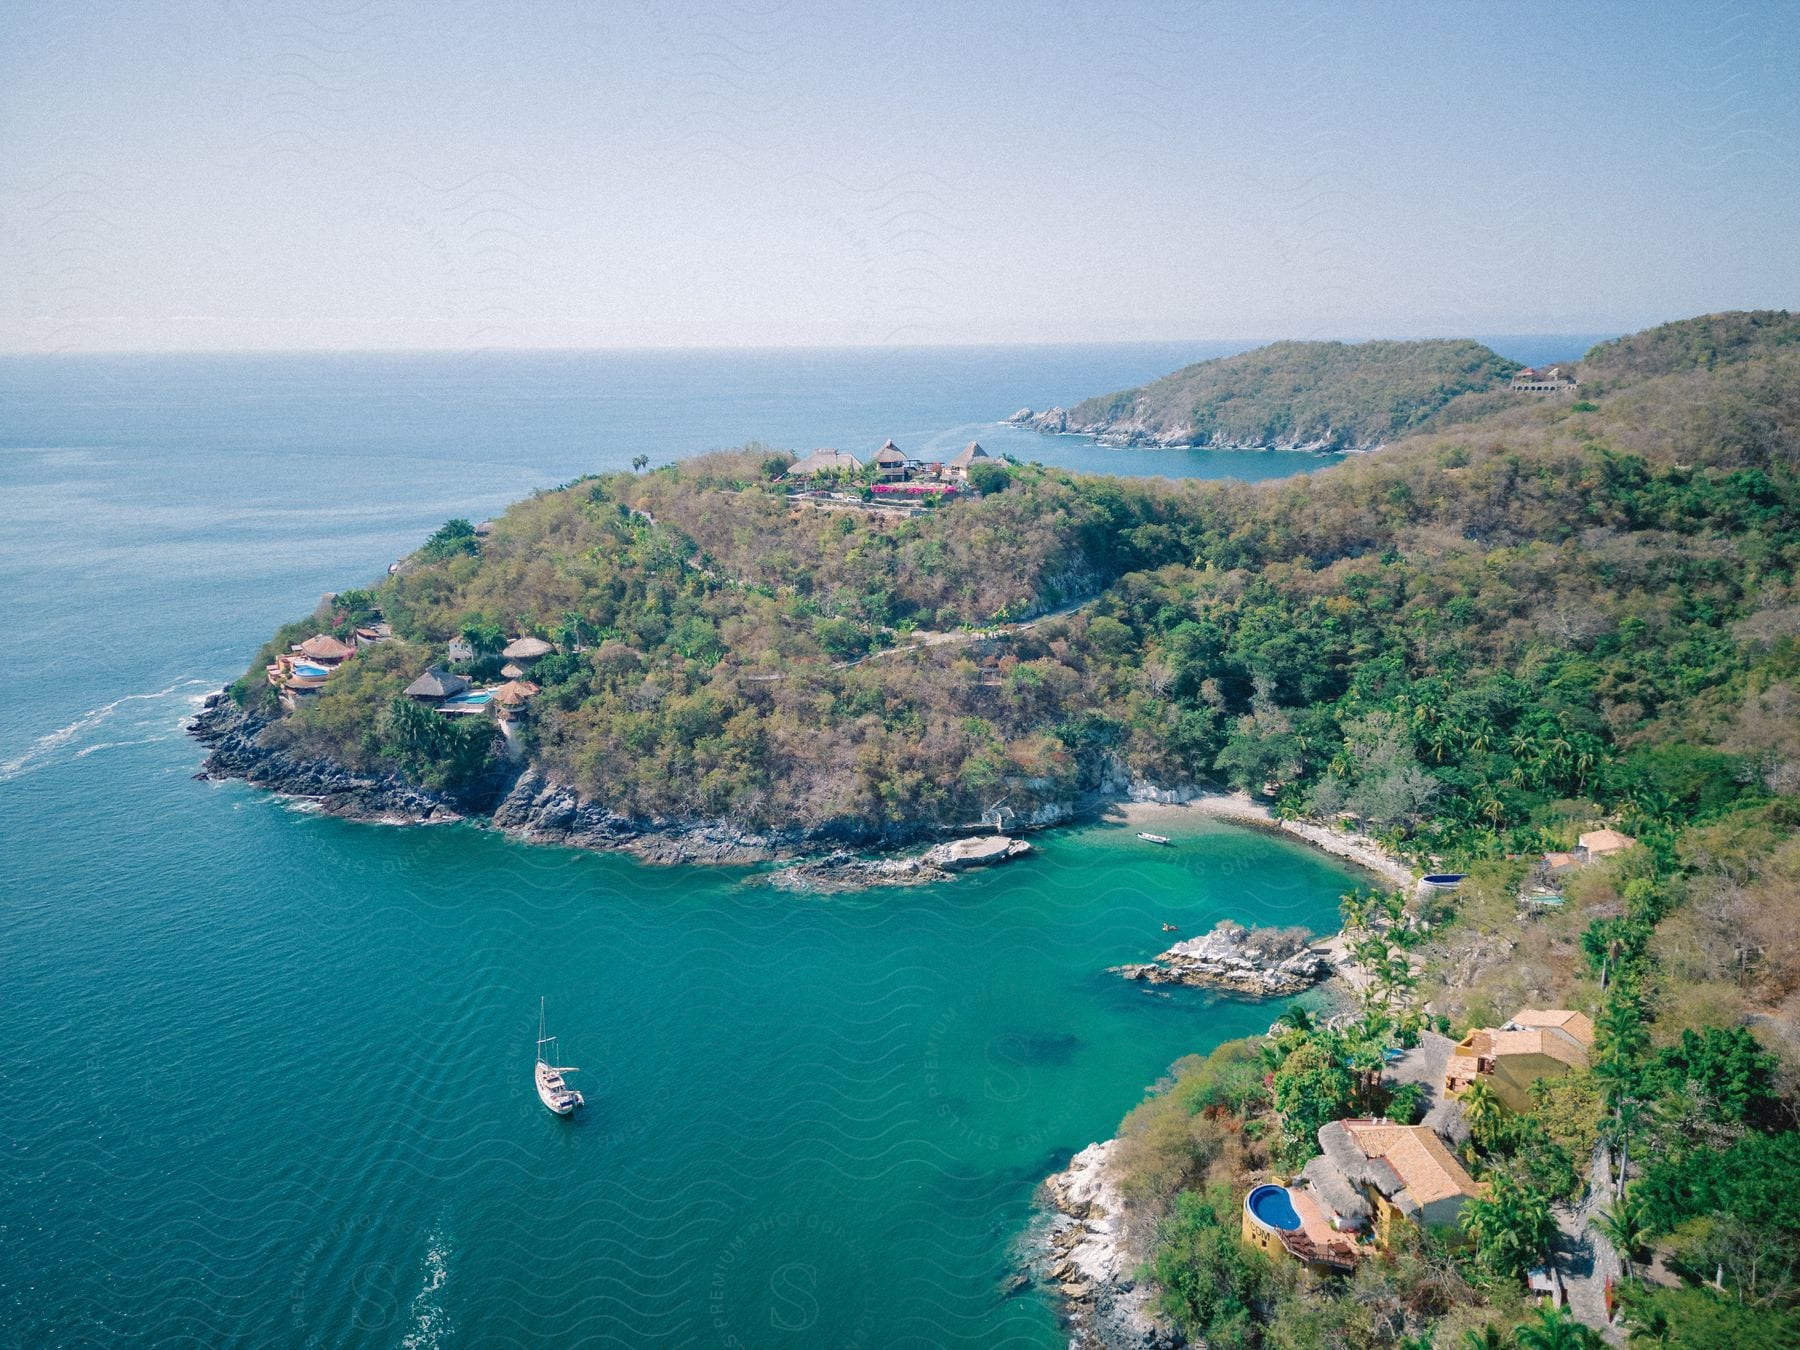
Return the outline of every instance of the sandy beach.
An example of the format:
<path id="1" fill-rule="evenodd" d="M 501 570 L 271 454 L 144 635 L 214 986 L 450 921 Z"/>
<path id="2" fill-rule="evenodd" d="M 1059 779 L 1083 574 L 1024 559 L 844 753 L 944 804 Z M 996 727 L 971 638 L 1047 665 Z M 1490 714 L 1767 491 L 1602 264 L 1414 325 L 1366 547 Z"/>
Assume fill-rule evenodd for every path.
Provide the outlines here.
<path id="1" fill-rule="evenodd" d="M 1371 872 L 1388 885 L 1410 889 L 1419 875 L 1413 868 L 1368 837 L 1309 822 L 1277 820 L 1269 808 L 1243 793 L 1209 793 L 1181 802 L 1124 799 L 1111 802 L 1100 809 L 1103 818 L 1154 831 L 1156 824 L 1198 817 L 1213 818 L 1280 831 Z"/>

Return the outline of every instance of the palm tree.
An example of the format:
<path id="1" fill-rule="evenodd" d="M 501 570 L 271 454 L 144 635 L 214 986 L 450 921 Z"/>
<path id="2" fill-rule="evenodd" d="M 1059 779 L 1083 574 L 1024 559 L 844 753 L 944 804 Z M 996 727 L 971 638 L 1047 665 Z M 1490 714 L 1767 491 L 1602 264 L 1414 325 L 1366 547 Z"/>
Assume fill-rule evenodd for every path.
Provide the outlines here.
<path id="1" fill-rule="evenodd" d="M 632 457 L 631 466 L 634 472 L 642 471 L 649 463 L 649 456 L 641 454 Z"/>
<path id="2" fill-rule="evenodd" d="M 1615 1198 L 1623 1199 L 1629 1168 L 1629 1145 L 1631 1134 L 1642 1113 L 1641 1102 L 1621 1091 L 1613 1099 L 1613 1116 L 1601 1124 L 1601 1138 L 1613 1154 L 1616 1163 Z"/>
<path id="3" fill-rule="evenodd" d="M 1647 1312 L 1628 1309 L 1625 1319 L 1628 1330 L 1628 1342 L 1634 1345 L 1657 1345 L 1666 1346 L 1673 1343 L 1674 1329 L 1666 1312 L 1660 1307 Z"/>
<path id="4" fill-rule="evenodd" d="M 1479 1330 L 1469 1329 L 1464 1331 L 1460 1350 L 1507 1350 L 1510 1341 L 1495 1325 L 1489 1324 Z"/>
<path id="5" fill-rule="evenodd" d="M 1562 1310 L 1545 1306 L 1538 1309 L 1536 1321 L 1520 1327 L 1514 1335 L 1520 1350 L 1598 1350 L 1604 1343 L 1598 1333 L 1576 1321 Z"/>
<path id="6" fill-rule="evenodd" d="M 1464 1117 L 1470 1128 L 1471 1134 L 1479 1140 L 1486 1138 L 1489 1132 L 1503 1118 L 1504 1108 L 1492 1086 L 1486 1079 L 1478 1077 L 1460 1092 L 1460 1100 Z"/>
<path id="7" fill-rule="evenodd" d="M 1285 1009 L 1277 1019 L 1277 1024 L 1303 1034 L 1312 1032 L 1315 1028 L 1316 1022 L 1312 1014 L 1302 1006 L 1295 1004 Z"/>
<path id="8" fill-rule="evenodd" d="M 1619 1254 L 1625 1276 L 1629 1281 L 1633 1276 L 1632 1264 L 1636 1255 L 1642 1248 L 1648 1235 L 1648 1214 L 1646 1205 L 1639 1199 L 1627 1194 L 1615 1200 L 1610 1208 L 1593 1216 L 1592 1224 Z"/>

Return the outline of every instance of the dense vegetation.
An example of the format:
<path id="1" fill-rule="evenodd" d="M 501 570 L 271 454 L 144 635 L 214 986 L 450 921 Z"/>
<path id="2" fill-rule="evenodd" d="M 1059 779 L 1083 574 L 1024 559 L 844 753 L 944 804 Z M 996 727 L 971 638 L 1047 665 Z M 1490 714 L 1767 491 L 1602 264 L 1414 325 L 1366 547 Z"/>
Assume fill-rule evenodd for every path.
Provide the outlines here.
<path id="1" fill-rule="evenodd" d="M 472 673 L 494 675 L 507 637 L 532 632 L 559 644 L 532 672 L 543 687 L 525 742 L 537 764 L 612 808 L 643 817 L 710 816 L 866 839 L 972 818 L 1002 796 L 1021 812 L 1123 777 L 1242 786 L 1285 812 L 1346 820 L 1405 854 L 1472 874 L 1462 890 L 1422 912 L 1363 901 L 1347 915 L 1363 957 L 1389 975 L 1351 1028 L 1296 1027 L 1183 1068 L 1125 1127 L 1135 1197 L 1163 1232 L 1148 1258 L 1173 1315 L 1214 1344 L 1381 1345 L 1405 1336 L 1513 1335 L 1520 1345 L 1581 1343 L 1568 1328 L 1529 1325 L 1515 1292 L 1519 1267 L 1544 1248 L 1546 1207 L 1581 1195 L 1596 1140 L 1609 1150 L 1603 1223 L 1655 1286 L 1626 1291 L 1632 1322 L 1668 1344 L 1792 1344 L 1800 1282 L 1800 1158 L 1791 1129 L 1800 1053 L 1800 594 L 1800 324 L 1784 313 L 1701 318 L 1602 346 L 1585 358 L 1582 401 L 1464 396 L 1454 417 L 1377 455 L 1276 484 L 1131 482 L 1011 464 L 975 496 L 904 517 L 799 506 L 778 481 L 787 458 L 757 449 L 580 481 L 514 505 L 485 539 L 452 521 L 393 577 L 277 634 L 237 693 L 267 700 L 260 662 L 320 625 L 341 633 L 380 610 L 398 636 L 357 656 L 311 705 L 264 734 L 357 765 L 469 790 L 495 777 L 484 721 L 445 725 L 397 696 L 458 635 L 473 647 Z M 1471 1119 L 1470 1165 L 1493 1186 L 1458 1252 L 1426 1241 L 1334 1290 L 1273 1267 L 1235 1244 L 1236 1206 L 1249 1177 L 1302 1163 L 1318 1123 L 1352 1111 L 1414 1109 L 1374 1074 L 1383 1049 L 1434 1024 L 1456 1033 L 1527 1005 L 1592 1009 L 1601 1035 L 1593 1071 L 1548 1087 L 1528 1117 Z M 1642 846 L 1568 880 L 1560 906 L 1521 913 L 1518 897 L 1534 856 L 1604 822 L 1636 835 Z"/>
<path id="2" fill-rule="evenodd" d="M 540 633 L 565 648 L 533 672 L 544 687 L 531 751 L 547 769 L 620 810 L 644 816 L 728 815 L 751 824 L 877 836 L 903 824 L 967 820 L 1003 794 L 1022 807 L 1062 801 L 1110 776 L 1241 785 L 1295 812 L 1348 813 L 1404 851 L 1460 864 L 1571 843 L 1577 829 L 1611 818 L 1667 856 L 1678 828 L 1791 792 L 1800 764 L 1792 713 L 1800 615 L 1792 584 L 1800 543 L 1794 464 L 1800 349 L 1750 346 L 1735 363 L 1617 382 L 1595 413 L 1537 401 L 1311 476 L 1270 484 L 1128 482 L 1015 465 L 1003 490 L 901 520 L 796 508 L 775 481 L 783 458 L 749 451 L 583 481 L 515 505 L 481 546 L 452 529 L 372 594 L 348 597 L 330 620 L 346 624 L 355 605 L 379 605 L 402 640 L 345 672 L 280 734 L 367 768 L 419 760 L 430 747 L 403 746 L 388 714 L 395 694 L 456 635 Z M 968 632 L 1088 597 L 1080 611 L 988 637 Z"/>
<path id="3" fill-rule="evenodd" d="M 1131 434 L 1162 443 L 1281 445 L 1314 445 L 1324 448 L 1366 448 L 1393 441 L 1420 428 L 1459 396 L 1484 393 L 1502 386 L 1519 367 L 1478 343 L 1463 339 L 1405 342 L 1279 342 L 1241 354 L 1197 363 L 1141 387 L 1083 401 L 1068 413 L 1069 430 Z"/>
<path id="4" fill-rule="evenodd" d="M 1145 1272 L 1159 1287 L 1162 1310 L 1194 1339 L 1221 1346 L 1599 1346 L 1599 1338 L 1567 1317 L 1526 1307 L 1521 1275 L 1544 1262 L 1558 1238 L 1557 1207 L 1568 1215 L 1590 1189 L 1589 1157 L 1597 1157 L 1592 1224 L 1623 1260 L 1622 1320 L 1633 1344 L 1776 1347 L 1800 1342 L 1800 1133 L 1795 1132 L 1794 1074 L 1742 1024 L 1692 1026 L 1680 995 L 1687 976 L 1666 970 L 1653 956 L 1660 921 L 1692 904 L 1700 875 L 1690 866 L 1624 868 L 1622 861 L 1597 870 L 1601 884 L 1629 890 L 1628 921 L 1642 930 L 1620 944 L 1614 919 L 1589 917 L 1587 948 L 1610 959 L 1603 993 L 1577 978 L 1545 991 L 1555 1003 L 1595 1006 L 1599 1037 L 1591 1069 L 1534 1084 L 1532 1110 L 1515 1115 L 1482 1083 L 1463 1093 L 1461 1157 L 1486 1192 L 1463 1207 L 1459 1233 L 1404 1228 L 1388 1259 L 1365 1261 L 1349 1279 L 1318 1280 L 1287 1261 L 1273 1263 L 1235 1240 L 1242 1198 L 1257 1181 L 1294 1174 L 1313 1153 L 1320 1124 L 1357 1115 L 1419 1120 L 1420 1088 L 1383 1077 L 1386 1053 L 1436 1031 L 1462 1032 L 1428 995 L 1450 972 L 1442 932 L 1470 934 L 1467 917 L 1419 914 L 1402 895 L 1346 895 L 1343 919 L 1363 964 L 1377 975 L 1352 1021 L 1323 1025 L 1291 1006 L 1268 1033 L 1183 1061 L 1119 1129 L 1126 1228 L 1147 1235 Z"/>

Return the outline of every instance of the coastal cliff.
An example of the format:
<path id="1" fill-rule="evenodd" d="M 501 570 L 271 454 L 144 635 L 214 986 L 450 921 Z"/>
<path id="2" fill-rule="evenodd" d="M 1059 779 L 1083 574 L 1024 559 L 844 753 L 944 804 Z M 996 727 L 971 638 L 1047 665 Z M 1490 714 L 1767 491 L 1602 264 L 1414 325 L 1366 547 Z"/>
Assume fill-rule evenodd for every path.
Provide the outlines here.
<path id="1" fill-rule="evenodd" d="M 459 792 L 433 791 L 395 774 L 359 774 L 327 757 L 296 754 L 264 734 L 280 721 L 243 709 L 223 693 L 213 694 L 187 728 L 209 751 L 197 778 L 236 779 L 285 796 L 308 800 L 330 815 L 373 823 L 417 824 L 480 820 L 529 842 L 631 854 L 646 862 L 744 864 L 803 859 L 771 877 L 774 884 L 805 890 L 915 884 L 1014 859 L 1031 852 L 1027 842 L 1000 836 L 944 841 L 913 857 L 866 859 L 852 854 L 849 847 L 893 850 L 915 843 L 930 832 L 918 827 L 868 831 L 850 823 L 815 831 L 759 832 L 725 819 L 636 819 L 604 808 L 530 767 L 498 768 Z"/>

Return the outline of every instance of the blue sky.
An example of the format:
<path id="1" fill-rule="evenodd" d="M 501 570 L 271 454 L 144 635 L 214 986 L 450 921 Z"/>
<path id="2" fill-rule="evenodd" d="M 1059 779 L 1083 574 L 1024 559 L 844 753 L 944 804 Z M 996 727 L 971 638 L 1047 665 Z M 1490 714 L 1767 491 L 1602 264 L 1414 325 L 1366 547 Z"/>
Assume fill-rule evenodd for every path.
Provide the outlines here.
<path id="1" fill-rule="evenodd" d="M 0 7 L 0 351 L 945 343 L 1623 330 L 1717 308 L 1800 305 L 1800 4 L 1243 4 L 810 5 L 769 0 L 733 5 L 362 0 L 13 4 Z"/>

